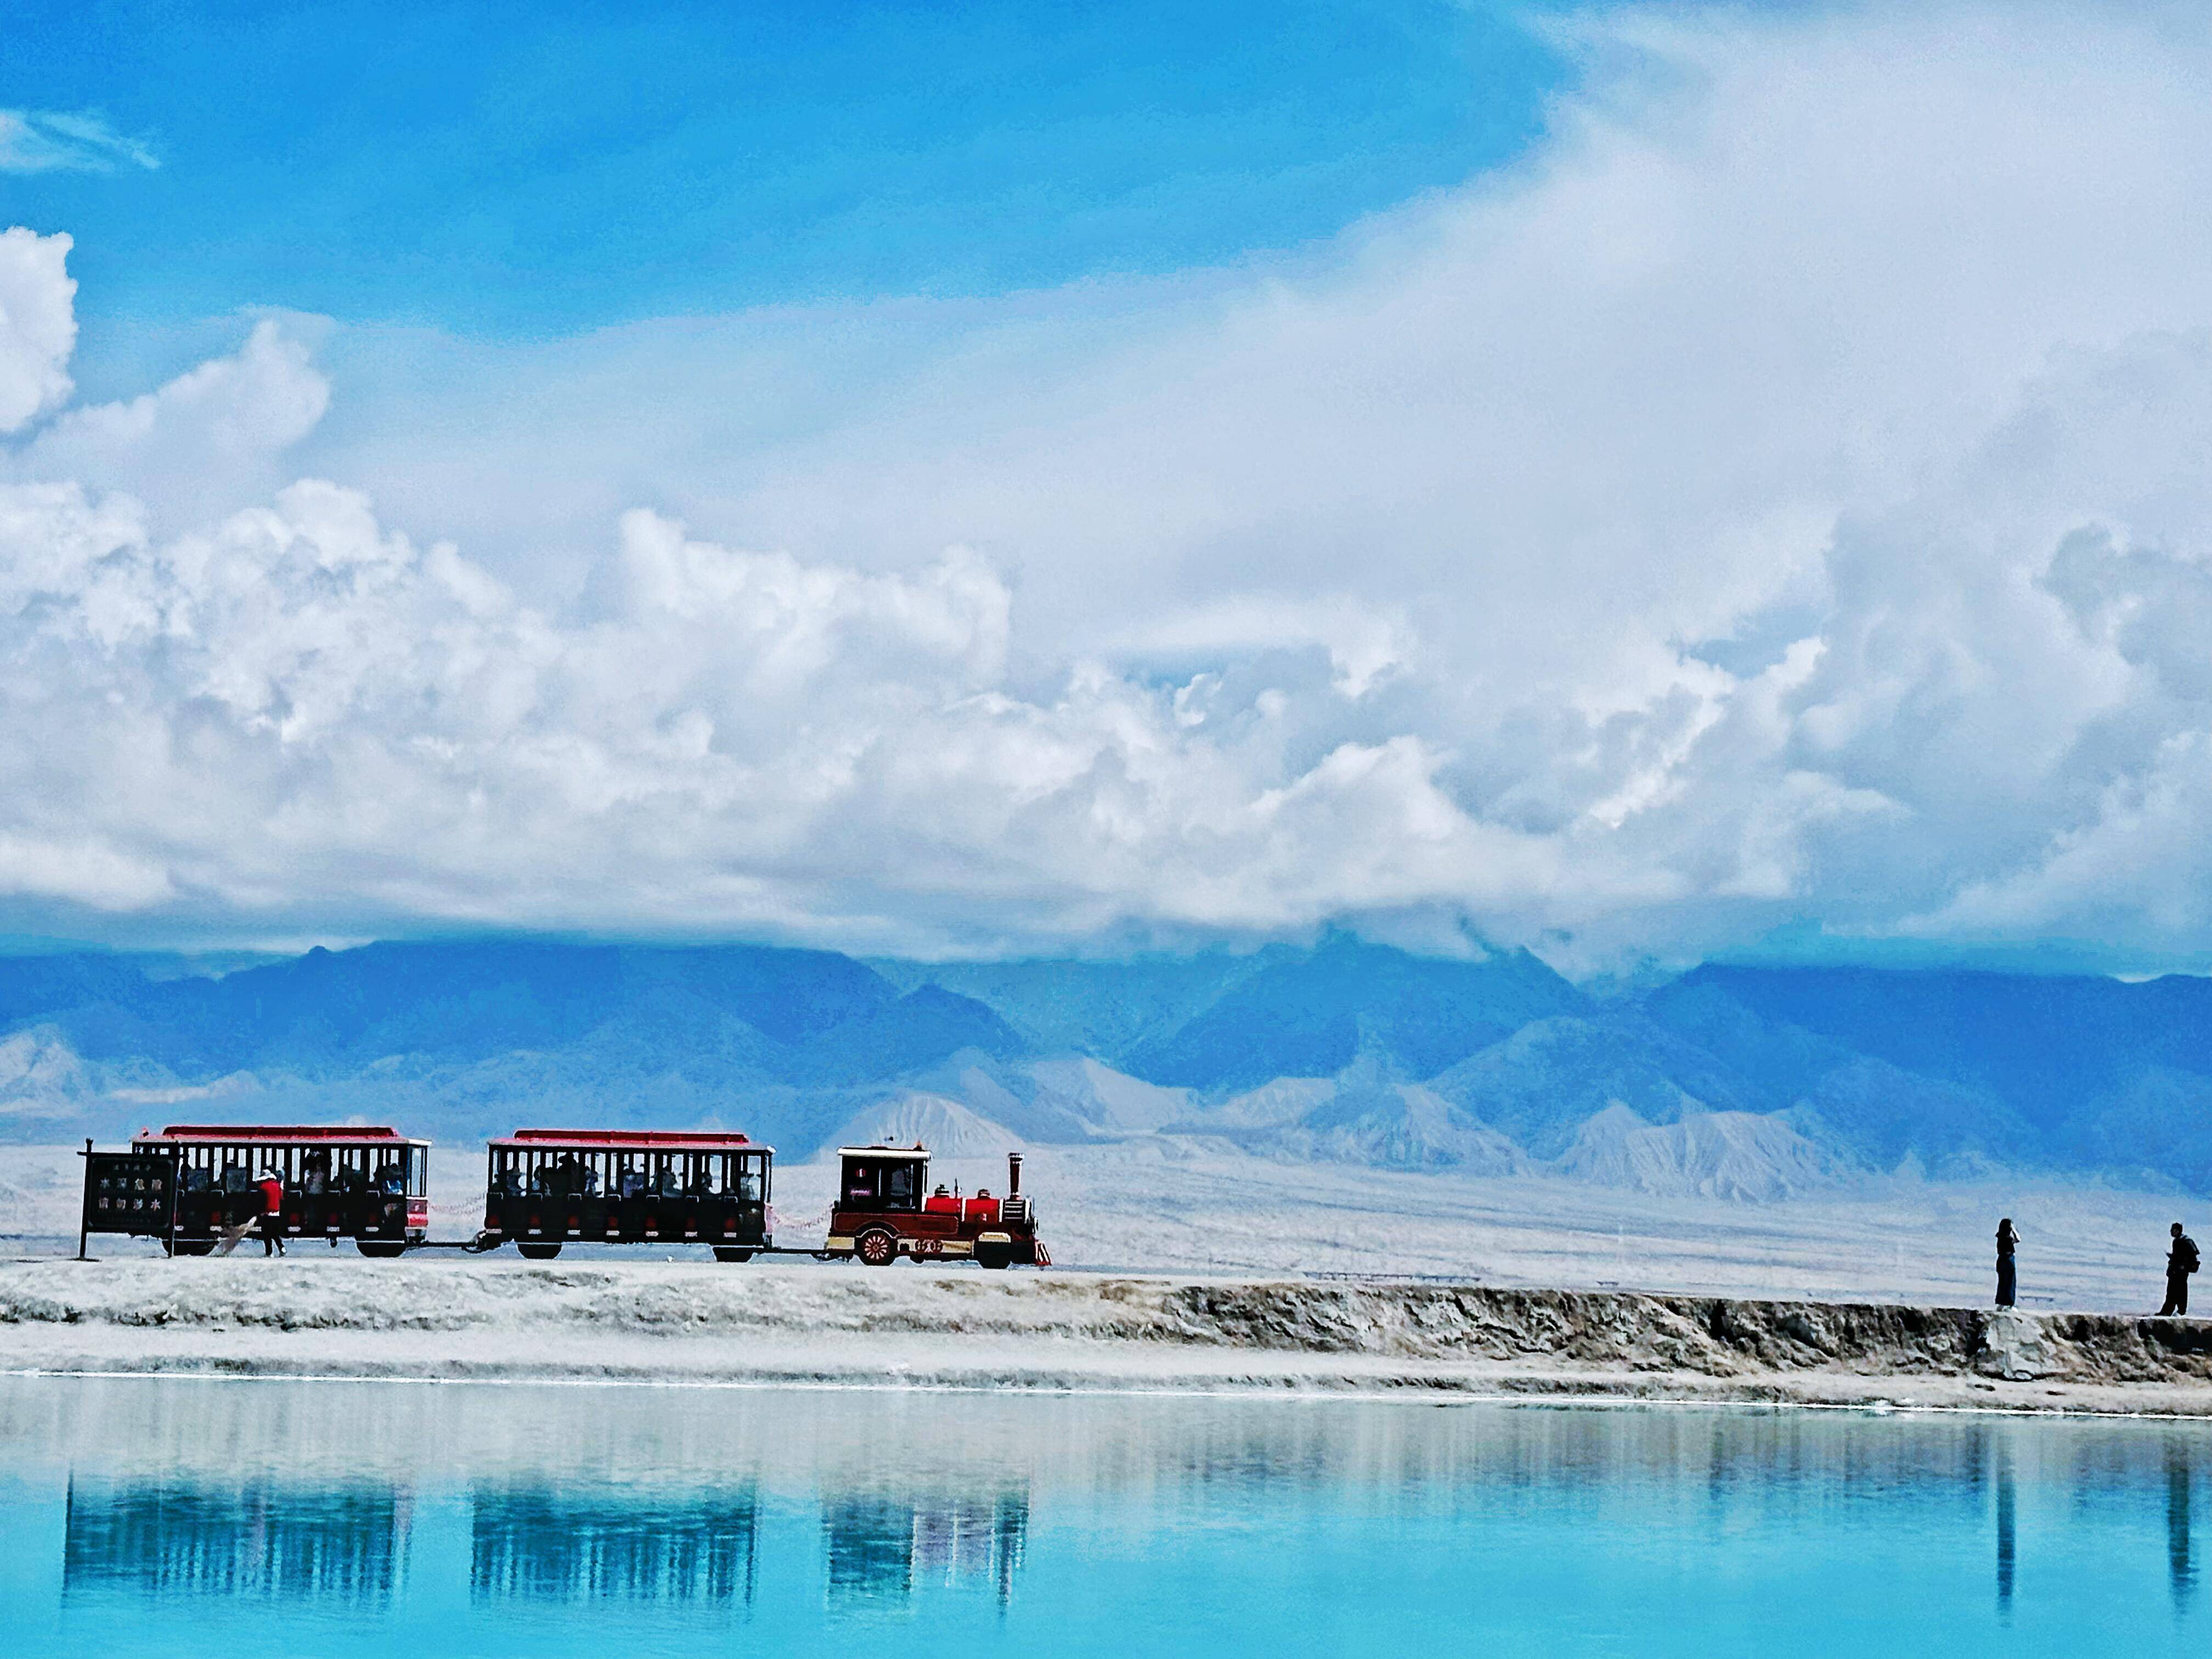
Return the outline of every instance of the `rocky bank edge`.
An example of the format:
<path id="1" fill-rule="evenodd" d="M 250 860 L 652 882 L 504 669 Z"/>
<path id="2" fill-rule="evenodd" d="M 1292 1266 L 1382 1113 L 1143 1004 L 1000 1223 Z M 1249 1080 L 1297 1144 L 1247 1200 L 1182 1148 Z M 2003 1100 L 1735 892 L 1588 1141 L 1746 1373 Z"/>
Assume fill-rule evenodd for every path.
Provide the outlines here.
<path id="1" fill-rule="evenodd" d="M 1076 1388 L 1258 1388 L 2012 1407 L 2212 1415 L 2212 1321 L 1407 1283 L 1199 1279 L 1166 1276 L 611 1263 L 562 1266 L 256 1261 L 35 1262 L 0 1266 L 0 1369 L 373 1376 Z"/>

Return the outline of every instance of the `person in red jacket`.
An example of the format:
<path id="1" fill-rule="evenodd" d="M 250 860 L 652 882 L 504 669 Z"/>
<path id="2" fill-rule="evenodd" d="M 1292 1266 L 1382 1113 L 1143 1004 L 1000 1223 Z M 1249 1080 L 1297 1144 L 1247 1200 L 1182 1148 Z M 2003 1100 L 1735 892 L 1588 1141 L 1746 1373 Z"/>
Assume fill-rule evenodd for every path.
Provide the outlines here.
<path id="1" fill-rule="evenodd" d="M 264 1248 L 264 1257 L 284 1253 L 282 1212 L 283 1193 L 283 1182 L 274 1170 L 269 1170 L 258 1184 L 263 1200 L 263 1213 L 261 1217 L 261 1235 Z"/>

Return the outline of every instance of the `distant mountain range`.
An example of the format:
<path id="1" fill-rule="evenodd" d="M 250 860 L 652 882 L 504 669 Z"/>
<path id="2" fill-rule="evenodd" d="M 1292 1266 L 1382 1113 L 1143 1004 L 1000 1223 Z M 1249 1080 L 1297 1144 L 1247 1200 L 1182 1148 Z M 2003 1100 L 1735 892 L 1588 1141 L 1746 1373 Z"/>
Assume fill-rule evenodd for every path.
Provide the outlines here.
<path id="1" fill-rule="evenodd" d="M 1645 1189 L 1771 1198 L 1899 1169 L 1939 1177 L 2009 1170 L 2212 1188 L 2212 982 L 2178 976 L 2144 983 L 1990 973 L 1708 966 L 1634 997 L 1592 997 L 1522 951 L 1435 960 L 1334 934 L 1316 946 L 1105 963 L 1055 960 L 939 965 L 755 946 L 675 947 L 500 941 L 375 945 L 211 973 L 183 972 L 176 960 L 92 953 L 0 956 L 0 1137 L 18 1141 L 114 1137 L 142 1124 L 189 1120 L 374 1118 L 453 1140 L 533 1123 L 740 1126 L 793 1156 L 884 1129 L 952 1152 L 1170 1137 L 1186 1148 L 1506 1176 L 1536 1170 Z"/>

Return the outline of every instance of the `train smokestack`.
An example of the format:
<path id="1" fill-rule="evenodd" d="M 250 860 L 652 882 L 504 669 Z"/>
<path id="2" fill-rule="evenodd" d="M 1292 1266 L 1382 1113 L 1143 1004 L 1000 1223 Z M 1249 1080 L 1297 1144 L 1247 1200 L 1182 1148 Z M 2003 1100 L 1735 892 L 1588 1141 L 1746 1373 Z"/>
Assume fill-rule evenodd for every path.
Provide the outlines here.
<path id="1" fill-rule="evenodd" d="M 1008 1155 L 1008 1176 L 1007 1196 L 1018 1196 L 1020 1193 L 1020 1181 L 1023 1161 L 1022 1154 L 1011 1152 Z"/>

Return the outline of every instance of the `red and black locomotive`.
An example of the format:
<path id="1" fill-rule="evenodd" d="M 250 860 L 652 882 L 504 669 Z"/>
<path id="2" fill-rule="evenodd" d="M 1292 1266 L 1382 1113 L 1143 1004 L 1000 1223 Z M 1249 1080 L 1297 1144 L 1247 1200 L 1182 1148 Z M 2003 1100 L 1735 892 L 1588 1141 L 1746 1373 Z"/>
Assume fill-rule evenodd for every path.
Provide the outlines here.
<path id="1" fill-rule="evenodd" d="M 970 1260 L 986 1268 L 1004 1268 L 1015 1263 L 1048 1267 L 1051 1261 L 1037 1236 L 1030 1200 L 1020 1193 L 1022 1155 L 1009 1153 L 1007 1192 L 997 1197 L 983 1188 L 970 1197 L 929 1181 L 929 1152 L 918 1143 L 910 1149 L 887 1146 L 841 1148 L 839 1183 L 824 1253 L 851 1254 L 869 1266 L 889 1266 L 902 1255 L 919 1260 Z"/>

